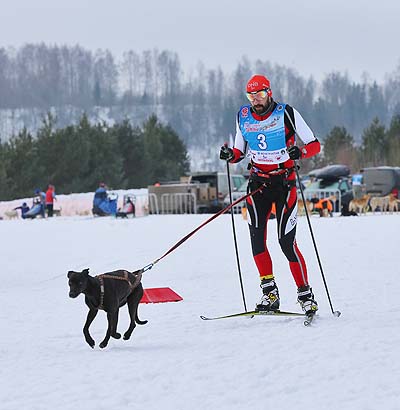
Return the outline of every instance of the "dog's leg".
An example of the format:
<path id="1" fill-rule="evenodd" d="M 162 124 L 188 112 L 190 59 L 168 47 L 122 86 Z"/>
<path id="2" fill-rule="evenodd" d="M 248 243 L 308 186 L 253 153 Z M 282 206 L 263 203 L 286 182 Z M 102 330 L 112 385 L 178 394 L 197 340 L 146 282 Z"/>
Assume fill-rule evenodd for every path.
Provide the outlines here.
<path id="1" fill-rule="evenodd" d="M 125 333 L 123 337 L 124 340 L 129 340 L 133 331 L 135 328 L 137 323 L 142 325 L 147 323 L 147 321 L 140 321 L 137 314 L 138 306 L 143 295 L 143 288 L 140 283 L 134 290 L 130 296 L 128 297 L 127 302 L 130 318 L 130 325 L 128 329 Z"/>
<path id="2" fill-rule="evenodd" d="M 107 345 L 111 336 L 112 335 L 115 328 L 116 328 L 115 321 L 116 312 L 107 312 L 108 326 L 105 338 L 104 339 L 100 344 L 100 348 L 105 348 Z"/>
<path id="3" fill-rule="evenodd" d="M 130 325 L 126 332 L 124 334 L 123 339 L 125 340 L 129 340 L 134 329 L 136 327 L 135 318 L 136 313 L 137 309 L 137 304 L 139 303 L 135 303 L 134 293 L 133 293 L 127 298 L 127 302 L 130 318 Z"/>
<path id="4" fill-rule="evenodd" d="M 115 314 L 114 326 L 113 330 L 111 334 L 111 338 L 112 337 L 116 339 L 120 339 L 121 338 L 121 334 L 117 332 L 118 318 L 119 314 L 119 310 L 117 310 L 117 312 Z"/>
<path id="5" fill-rule="evenodd" d="M 91 336 L 89 332 L 89 328 L 91 324 L 96 316 L 98 312 L 98 309 L 90 309 L 87 316 L 86 322 L 83 329 L 84 336 L 86 341 L 92 349 L 95 345 L 95 342 Z"/>
<path id="6" fill-rule="evenodd" d="M 138 314 L 138 307 L 141 299 L 142 299 L 144 292 L 142 284 L 140 284 L 135 295 L 135 302 L 137 299 L 136 305 L 136 309 L 135 320 L 137 324 L 142 325 L 146 324 L 149 322 L 146 320 L 143 321 L 139 319 Z"/>

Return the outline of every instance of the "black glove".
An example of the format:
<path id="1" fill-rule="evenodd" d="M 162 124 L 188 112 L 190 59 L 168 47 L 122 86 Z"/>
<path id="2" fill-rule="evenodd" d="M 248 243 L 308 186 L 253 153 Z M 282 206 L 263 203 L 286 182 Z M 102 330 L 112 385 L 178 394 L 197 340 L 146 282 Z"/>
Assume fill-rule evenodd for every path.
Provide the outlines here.
<path id="1" fill-rule="evenodd" d="M 234 154 L 232 149 L 225 145 L 223 145 L 220 150 L 220 159 L 224 160 L 229 161 L 234 158 Z"/>
<path id="2" fill-rule="evenodd" d="M 294 145 L 288 149 L 288 152 L 290 159 L 295 160 L 297 160 L 301 158 L 301 151 L 298 147 Z"/>

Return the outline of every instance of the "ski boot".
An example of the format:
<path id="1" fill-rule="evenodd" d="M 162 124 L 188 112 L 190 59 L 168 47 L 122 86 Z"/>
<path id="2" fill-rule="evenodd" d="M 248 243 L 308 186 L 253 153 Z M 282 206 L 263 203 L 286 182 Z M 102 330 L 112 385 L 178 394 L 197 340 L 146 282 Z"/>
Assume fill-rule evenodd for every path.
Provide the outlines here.
<path id="1" fill-rule="evenodd" d="M 259 303 L 255 306 L 255 311 L 273 311 L 278 310 L 280 305 L 279 292 L 274 279 L 262 279 L 260 286 L 262 289 L 263 295 Z"/>
<path id="2" fill-rule="evenodd" d="M 318 305 L 314 298 L 314 295 L 309 285 L 306 285 L 297 289 L 298 298 L 297 299 L 306 315 L 313 315 L 317 312 L 318 308 Z"/>

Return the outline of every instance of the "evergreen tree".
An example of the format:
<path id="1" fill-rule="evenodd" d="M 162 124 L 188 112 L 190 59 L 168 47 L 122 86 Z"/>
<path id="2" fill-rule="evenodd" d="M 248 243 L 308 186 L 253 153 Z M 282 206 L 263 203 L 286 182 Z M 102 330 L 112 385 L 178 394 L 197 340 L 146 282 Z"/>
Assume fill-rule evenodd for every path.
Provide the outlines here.
<path id="1" fill-rule="evenodd" d="M 152 182 L 148 180 L 147 171 L 147 159 L 145 154 L 144 139 L 141 131 L 139 127 L 133 127 L 128 120 L 124 120 L 121 124 L 115 124 L 109 131 L 114 134 L 118 142 L 119 151 L 122 159 L 122 165 L 126 188 L 141 188 Z"/>
<path id="2" fill-rule="evenodd" d="M 374 110 L 369 111 L 368 106 L 367 93 L 365 84 L 357 84 L 353 83 L 349 84 L 345 98 L 344 104 L 341 110 L 341 117 L 336 119 L 336 125 L 341 124 L 349 124 L 352 128 L 354 135 L 360 135 L 366 124 L 370 123 Z"/>
<path id="3" fill-rule="evenodd" d="M 0 200 L 4 200 L 9 199 L 10 183 L 9 179 L 7 175 L 7 171 L 9 159 L 7 147 L 7 145 L 0 144 Z"/>
<path id="4" fill-rule="evenodd" d="M 380 122 L 378 118 L 374 118 L 370 126 L 365 129 L 362 136 L 362 163 L 366 166 L 373 166 L 386 165 L 386 156 L 387 148 L 385 128 Z"/>
<path id="5" fill-rule="evenodd" d="M 24 128 L 18 135 L 13 137 L 6 145 L 5 150 L 5 154 L 7 157 L 7 176 L 9 187 L 7 199 L 31 196 L 36 188 L 41 188 L 41 182 L 36 173 L 39 163 L 37 144 L 35 142 L 31 134 Z"/>
<path id="6" fill-rule="evenodd" d="M 386 123 L 388 118 L 387 105 L 383 92 L 383 88 L 379 86 L 376 82 L 372 82 L 374 83 L 368 87 L 368 99 L 364 98 L 364 101 L 367 100 L 367 105 L 359 110 L 362 115 L 362 109 L 366 108 L 370 115 L 368 122 L 372 121 L 375 116 L 379 117 L 381 122 Z"/>
<path id="7" fill-rule="evenodd" d="M 346 128 L 342 127 L 334 127 L 324 140 L 323 149 L 324 147 L 324 158 L 327 164 L 334 164 L 339 163 L 350 166 L 352 163 L 355 151 L 354 148 L 354 140 L 352 136 L 347 132 Z"/>
<path id="8" fill-rule="evenodd" d="M 185 174 L 189 171 L 189 162 L 185 146 L 176 133 L 168 126 L 162 126 L 154 114 L 143 124 L 144 152 L 144 156 L 146 163 L 145 169 L 148 177 L 148 185 L 157 181 L 176 180 L 181 176 Z"/>
<path id="9" fill-rule="evenodd" d="M 387 154 L 386 152 L 387 160 L 387 164 L 393 166 L 400 166 L 400 115 L 395 115 L 392 119 L 390 126 L 387 132 Z"/>
<path id="10" fill-rule="evenodd" d="M 90 178 L 91 172 L 89 161 L 90 157 L 90 149 L 91 141 L 86 136 L 84 132 L 80 132 L 79 125 L 73 126 L 72 125 L 55 131 L 54 139 L 56 147 L 55 148 L 57 155 L 51 181 L 56 187 L 57 192 L 67 193 L 92 191 L 94 188 L 92 179 Z"/>
<path id="11" fill-rule="evenodd" d="M 57 152 L 56 145 L 55 134 L 57 119 L 49 112 L 42 120 L 42 125 L 38 130 L 35 141 L 37 148 L 37 162 L 36 175 L 41 182 L 40 185 L 44 188 L 50 183 L 55 183 L 54 179 L 54 175 L 57 169 L 57 163 L 62 153 Z"/>
<path id="12" fill-rule="evenodd" d="M 110 187 L 118 187 L 123 186 L 124 182 L 123 167 L 123 162 L 120 153 L 117 139 L 109 129 L 106 123 L 101 123 L 91 126 L 86 115 L 84 115 L 81 120 L 78 126 L 77 132 L 82 133 L 82 137 L 89 139 L 88 167 L 89 173 L 85 175 L 85 188 L 90 191 L 96 188 L 100 182 L 104 182 Z"/>

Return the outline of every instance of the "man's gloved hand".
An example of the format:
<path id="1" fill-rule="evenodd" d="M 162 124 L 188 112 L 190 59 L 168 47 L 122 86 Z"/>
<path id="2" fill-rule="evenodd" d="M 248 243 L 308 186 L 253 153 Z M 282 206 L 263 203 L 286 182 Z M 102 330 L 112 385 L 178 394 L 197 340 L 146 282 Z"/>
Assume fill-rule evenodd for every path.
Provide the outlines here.
<path id="1" fill-rule="evenodd" d="M 301 158 L 301 151 L 298 147 L 294 145 L 288 149 L 288 152 L 290 159 L 295 160 L 297 160 Z"/>
<path id="2" fill-rule="evenodd" d="M 224 160 L 229 161 L 234 158 L 234 155 L 233 150 L 226 145 L 223 145 L 220 150 L 220 159 Z"/>

